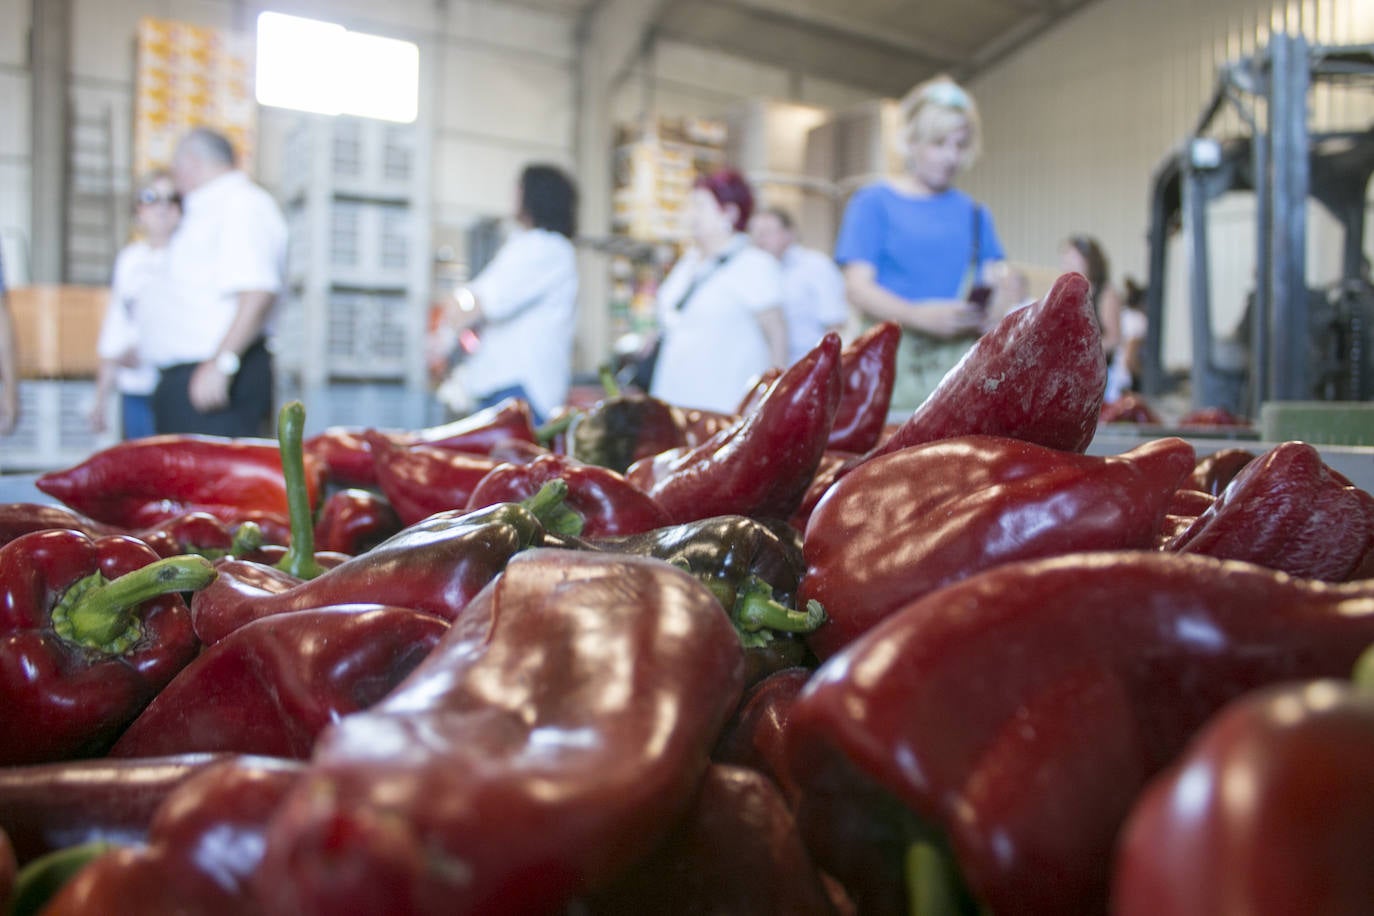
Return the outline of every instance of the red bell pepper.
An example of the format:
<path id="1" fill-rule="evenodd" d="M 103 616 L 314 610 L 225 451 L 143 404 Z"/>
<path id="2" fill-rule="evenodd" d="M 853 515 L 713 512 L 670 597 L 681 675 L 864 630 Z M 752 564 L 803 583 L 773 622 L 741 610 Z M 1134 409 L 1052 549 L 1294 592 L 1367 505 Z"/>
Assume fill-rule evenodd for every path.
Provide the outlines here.
<path id="1" fill-rule="evenodd" d="M 1256 458 L 1255 452 L 1242 448 L 1229 448 L 1219 450 L 1201 458 L 1192 474 L 1190 484 L 1194 489 L 1200 490 L 1214 496 L 1219 496 L 1244 466 Z"/>
<path id="2" fill-rule="evenodd" d="M 469 513 L 458 511 L 441 513 L 409 527 L 365 553 L 349 559 L 312 580 L 300 581 L 276 569 L 242 561 L 220 561 L 217 580 L 191 600 L 195 631 L 206 645 L 213 645 L 247 622 L 276 614 L 343 603 L 371 603 L 413 608 L 450 620 L 499 572 L 516 552 L 543 542 L 545 520 L 556 526 L 566 484 L 550 484 L 523 504 L 503 504 Z"/>
<path id="3" fill-rule="evenodd" d="M 1255 563 L 1301 577 L 1337 582 L 1374 574 L 1374 497 L 1329 471 L 1315 448 L 1303 442 L 1280 443 L 1264 455 L 1246 464 L 1218 498 L 1169 544 L 1167 549 Z"/>
<path id="4" fill-rule="evenodd" d="M 1249 564 L 1161 552 L 1103 552 L 1006 564 L 924 596 L 893 615 L 824 664 L 792 707 L 787 737 L 788 766 L 803 790 L 799 821 L 822 867 L 844 882 L 864 912 L 883 913 L 900 906 L 902 837 L 897 811 L 945 835 L 974 898 L 993 912 L 1094 914 L 1106 911 L 1113 842 L 1145 781 L 1167 765 L 1219 707 L 1251 689 L 1292 678 L 1335 676 L 1350 670 L 1362 647 L 1374 642 L 1374 582 L 1331 585 L 1294 578 Z"/>
<path id="5" fill-rule="evenodd" d="M 369 441 L 374 455 L 378 485 L 405 525 L 412 525 L 436 513 L 465 507 L 478 482 L 500 463 L 493 458 L 429 445 L 400 446 L 376 434 L 369 434 Z"/>
<path id="6" fill-rule="evenodd" d="M 1240 697 L 1215 715 L 1170 769 L 1156 778 L 1137 801 L 1123 834 L 1114 874 L 1113 912 L 1122 916 L 1181 916 L 1318 914 L 1353 916 L 1368 913 L 1374 900 L 1374 873 L 1369 856 L 1374 841 L 1374 684 L 1330 679 L 1272 686 Z"/>
<path id="7" fill-rule="evenodd" d="M 163 435 L 125 441 L 95 453 L 77 466 L 40 475 L 34 483 L 39 489 L 68 506 L 98 521 L 131 529 L 145 527 L 189 511 L 206 511 L 226 522 L 237 523 L 249 512 L 262 511 L 284 516 L 287 512 L 286 490 L 278 444 L 264 439 L 236 439 L 190 435 Z M 306 461 L 306 473 L 311 505 L 315 504 L 323 486 L 323 468 L 312 459 Z"/>
<path id="8" fill-rule="evenodd" d="M 292 758 L 307 758 L 320 731 L 330 722 L 375 704 L 418 665 L 448 629 L 447 622 L 431 614 L 403 608 L 353 604 L 290 612 L 255 620 L 227 635 L 185 667 L 128 727 L 110 751 L 111 757 L 139 757 L 218 751 Z"/>
<path id="9" fill-rule="evenodd" d="M 0 548 L 0 704 L 0 765 L 36 763 L 101 753 L 161 688 L 196 654 L 198 647 L 188 610 L 179 593 L 201 588 L 216 575 L 210 562 L 196 555 L 161 560 L 145 543 L 121 535 L 92 539 L 74 530 L 56 529 L 27 534 Z"/>
<path id="10" fill-rule="evenodd" d="M 809 680 L 813 670 L 807 668 L 793 667 L 777 671 L 750 687 L 734 716 L 720 738 L 712 755 L 714 761 L 721 763 L 750 767 L 773 779 L 790 803 L 794 803 L 800 793 L 788 769 L 785 751 L 785 739 L 791 708 Z"/>
<path id="11" fill-rule="evenodd" d="M 42 911 L 45 916 L 96 916 L 132 912 L 152 916 L 193 913 L 199 916 L 235 916 L 258 911 L 253 883 L 261 860 L 265 827 L 286 795 L 304 775 L 302 763 L 262 757 L 237 757 L 214 764 L 177 787 L 157 811 L 150 827 L 147 845 L 120 847 L 97 857 L 67 882 Z"/>
<path id="12" fill-rule="evenodd" d="M 1092 457 L 1043 447 L 1014 439 L 972 435 L 915 446 L 863 463 L 833 487 L 817 507 L 808 524 L 803 548 L 807 567 L 798 603 L 816 600 L 827 610 L 829 620 L 806 639 L 819 658 L 828 657 L 907 603 L 942 586 L 1006 562 L 1089 550 L 1154 548 L 1172 496 L 1195 465 L 1192 446 L 1178 438 L 1155 440 L 1118 457 Z"/>
<path id="13" fill-rule="evenodd" d="M 840 339 L 833 333 L 783 374 L 754 412 L 694 448 L 672 451 L 636 463 L 627 475 L 634 484 L 649 493 L 677 523 L 720 515 L 737 514 L 787 519 L 795 511 L 823 455 L 840 394 L 839 362 Z"/>
<path id="14" fill-rule="evenodd" d="M 669 516 L 653 499 L 633 486 L 620 474 L 608 468 L 582 463 L 564 456 L 546 455 L 522 466 L 507 464 L 497 466 L 479 481 L 466 505 L 469 511 L 504 502 L 517 502 L 534 496 L 543 485 L 553 480 L 563 480 L 567 485 L 565 504 L 584 519 L 581 530 L 575 533 L 590 538 L 637 534 L 670 525 Z"/>
<path id="15" fill-rule="evenodd" d="M 338 552 L 351 555 L 362 553 L 400 531 L 403 526 L 399 517 L 383 496 L 368 490 L 349 488 L 333 492 L 326 498 L 314 526 L 316 546 L 318 550 Z"/>
<path id="16" fill-rule="evenodd" d="M 434 653 L 395 691 L 373 710 L 344 718 L 322 735 L 306 779 L 289 795 L 270 827 L 259 882 L 266 914 L 365 912 L 522 913 L 553 912 L 573 896 L 602 889 L 650 851 L 689 808 L 712 743 L 741 692 L 742 663 L 737 636 L 710 592 L 685 573 L 656 560 L 563 550 L 537 550 L 521 555 L 467 608 Z"/>
<path id="17" fill-rule="evenodd" d="M 883 431 L 891 400 L 896 371 L 896 355 L 901 336 L 901 328 L 893 322 L 880 322 L 855 339 L 841 353 L 841 396 L 827 446 L 832 450 L 864 453 L 876 446 Z"/>

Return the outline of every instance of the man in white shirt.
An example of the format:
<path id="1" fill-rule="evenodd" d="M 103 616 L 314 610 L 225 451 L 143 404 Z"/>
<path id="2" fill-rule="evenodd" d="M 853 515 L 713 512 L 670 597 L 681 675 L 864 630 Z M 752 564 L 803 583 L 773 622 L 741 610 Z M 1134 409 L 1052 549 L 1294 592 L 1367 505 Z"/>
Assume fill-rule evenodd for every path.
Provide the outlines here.
<path id="1" fill-rule="evenodd" d="M 782 268 L 783 309 L 788 331 L 788 362 L 794 363 L 811 350 L 828 331 L 841 332 L 848 318 L 848 312 L 843 275 L 832 259 L 821 252 L 806 248 L 797 243 L 793 219 L 787 211 L 777 207 L 769 207 L 758 212 L 750 222 L 750 232 L 755 245 L 777 258 Z"/>
<path id="2" fill-rule="evenodd" d="M 197 433 L 227 436 L 270 435 L 272 420 L 273 368 L 265 338 L 272 332 L 274 307 L 284 287 L 287 229 L 280 210 L 270 195 L 235 167 L 234 148 L 224 136 L 205 128 L 195 128 L 179 143 L 171 168 L 183 202 L 183 219 L 167 250 L 165 275 L 139 316 L 139 342 L 141 358 L 162 370 L 153 405 L 158 433 Z"/>

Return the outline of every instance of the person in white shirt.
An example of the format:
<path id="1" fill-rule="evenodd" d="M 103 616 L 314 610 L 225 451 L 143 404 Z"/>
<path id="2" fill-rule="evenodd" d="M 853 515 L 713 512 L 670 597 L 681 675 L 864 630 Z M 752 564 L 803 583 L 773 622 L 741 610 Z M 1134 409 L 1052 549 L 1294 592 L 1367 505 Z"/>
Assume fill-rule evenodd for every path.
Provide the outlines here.
<path id="1" fill-rule="evenodd" d="M 478 350 L 458 366 L 439 394 L 457 412 L 491 406 L 511 396 L 525 399 L 539 423 L 565 402 L 570 385 L 576 299 L 579 279 L 572 239 L 576 231 L 577 192 L 573 181 L 560 169 L 550 165 L 532 164 L 523 169 L 518 186 L 517 227 L 478 276 L 455 292 L 451 301 L 444 302 L 441 330 L 449 341 L 465 328 L 476 328 L 479 339 Z"/>
<path id="2" fill-rule="evenodd" d="M 106 426 L 109 396 L 116 388 L 120 394 L 121 435 L 126 439 L 150 436 L 155 432 L 151 398 L 159 380 L 156 367 L 140 363 L 138 356 L 135 318 L 145 291 L 164 269 L 167 246 L 181 218 L 180 201 L 169 172 L 159 169 L 146 177 L 135 196 L 134 217 L 139 237 L 121 250 L 116 258 L 111 281 L 111 291 L 97 342 L 97 353 L 100 358 L 95 394 L 88 419 L 94 432 L 103 432 Z"/>
<path id="3" fill-rule="evenodd" d="M 849 316 L 843 275 L 831 257 L 821 252 L 804 247 L 797 242 L 794 221 L 790 213 L 779 207 L 768 207 L 756 213 L 750 222 L 750 233 L 757 246 L 777 258 L 782 268 L 782 304 L 788 332 L 788 364 L 794 363 L 813 349 L 823 336 L 830 331 L 841 332 Z"/>
<path id="4" fill-rule="evenodd" d="M 9 435 L 18 424 L 20 408 L 18 389 L 18 360 L 14 328 L 5 293 L 6 288 L 4 279 L 3 262 L 0 260 L 0 436 Z"/>
<path id="5" fill-rule="evenodd" d="M 692 242 L 669 273 L 658 292 L 656 307 L 661 339 L 649 393 L 677 406 L 733 413 L 757 377 L 771 367 L 786 364 L 787 330 L 783 314 L 781 270 L 775 258 L 752 245 L 744 230 L 753 211 L 753 194 L 740 173 L 726 169 L 698 179 L 688 198 L 687 219 Z"/>
<path id="6" fill-rule="evenodd" d="M 161 370 L 152 403 L 158 433 L 196 433 L 226 436 L 269 435 L 272 427 L 273 365 L 266 338 L 273 332 L 273 310 L 284 287 L 287 229 L 282 213 L 272 197 L 235 166 L 234 148 L 223 135 L 205 128 L 195 128 L 179 144 L 172 162 L 173 177 L 183 200 L 183 221 L 169 244 L 163 281 L 151 285 L 138 318 L 140 356 Z"/>

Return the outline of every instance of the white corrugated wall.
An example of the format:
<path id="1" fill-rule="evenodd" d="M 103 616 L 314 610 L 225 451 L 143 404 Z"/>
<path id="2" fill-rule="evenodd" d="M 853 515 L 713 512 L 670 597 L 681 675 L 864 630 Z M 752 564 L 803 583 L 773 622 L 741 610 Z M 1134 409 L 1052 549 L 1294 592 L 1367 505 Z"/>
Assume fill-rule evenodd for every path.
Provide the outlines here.
<path id="1" fill-rule="evenodd" d="M 1301 32 L 1314 44 L 1360 44 L 1374 42 L 1373 0 L 1310 0 L 1282 3 L 1247 0 L 1099 0 L 970 84 L 983 113 L 985 153 L 963 185 L 990 206 L 1011 259 L 1037 265 L 1056 266 L 1060 241 L 1076 231 L 1097 235 L 1110 255 L 1115 281 L 1127 274 L 1143 281 L 1148 265 L 1147 230 L 1152 177 L 1162 161 L 1196 125 L 1215 88 L 1218 65 L 1265 48 L 1271 31 Z M 1255 243 L 1250 199 L 1239 195 L 1216 201 L 1212 225 L 1214 325 L 1223 333 L 1234 325 L 1251 284 Z M 1312 128 L 1367 127 L 1374 119 L 1374 86 L 1356 90 L 1316 86 L 1309 98 Z M 1184 252 L 1177 238 L 1170 253 L 1171 277 L 1166 287 L 1165 362 L 1170 367 L 1187 366 L 1191 360 L 1184 289 Z M 1339 266 L 1338 237 L 1326 215 L 1310 208 L 1309 281 L 1315 284 L 1335 279 Z M 1238 131 L 1238 123 L 1230 115 L 1216 123 L 1213 136 Z"/>

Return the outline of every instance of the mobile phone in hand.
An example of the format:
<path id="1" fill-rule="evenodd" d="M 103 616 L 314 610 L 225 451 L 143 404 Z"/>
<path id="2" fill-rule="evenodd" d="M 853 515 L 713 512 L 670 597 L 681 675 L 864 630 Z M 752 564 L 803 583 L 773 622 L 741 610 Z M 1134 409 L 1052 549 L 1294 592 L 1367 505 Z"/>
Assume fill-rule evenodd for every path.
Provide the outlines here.
<path id="1" fill-rule="evenodd" d="M 992 286 L 984 284 L 979 284 L 972 287 L 968 293 L 967 300 L 970 304 L 981 310 L 986 310 L 990 302 L 992 291 Z"/>

